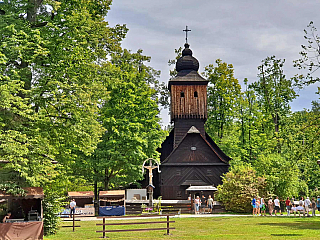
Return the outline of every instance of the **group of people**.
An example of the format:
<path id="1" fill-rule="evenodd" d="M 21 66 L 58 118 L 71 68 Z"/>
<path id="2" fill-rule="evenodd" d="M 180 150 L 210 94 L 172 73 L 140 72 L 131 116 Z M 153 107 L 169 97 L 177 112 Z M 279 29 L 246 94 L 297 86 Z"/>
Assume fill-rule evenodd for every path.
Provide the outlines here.
<path id="1" fill-rule="evenodd" d="M 206 213 L 206 208 L 208 209 L 208 213 L 212 213 L 213 205 L 213 199 L 210 194 L 207 200 L 203 194 L 201 198 L 198 196 L 194 199 L 195 207 L 195 213 L 198 214 L 202 213 Z M 200 210 L 201 208 L 201 212 Z"/>
<path id="2" fill-rule="evenodd" d="M 287 216 L 290 216 L 293 212 L 295 217 L 297 212 L 298 213 L 300 218 L 302 213 L 304 217 L 305 215 L 310 216 L 310 211 L 312 214 L 312 216 L 315 216 L 315 212 L 317 208 L 320 213 L 320 196 L 318 196 L 317 199 L 313 198 L 310 200 L 308 196 L 305 200 L 302 196 L 299 201 L 296 201 L 294 197 L 293 196 L 290 200 L 289 197 L 284 201 L 287 214 Z M 266 210 L 268 207 L 269 214 L 272 215 L 270 216 L 278 214 L 283 215 L 281 211 L 281 206 L 279 198 L 277 196 L 274 200 L 270 197 L 266 204 L 264 197 L 255 198 L 255 197 L 251 200 L 251 204 L 253 208 L 253 215 L 267 216 L 266 215 Z"/>

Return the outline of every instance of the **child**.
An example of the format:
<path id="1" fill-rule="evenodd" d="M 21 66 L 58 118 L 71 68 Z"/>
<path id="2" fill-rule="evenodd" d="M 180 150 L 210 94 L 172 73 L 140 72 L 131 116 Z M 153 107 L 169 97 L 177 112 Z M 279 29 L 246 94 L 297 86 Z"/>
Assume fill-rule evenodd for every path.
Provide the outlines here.
<path id="1" fill-rule="evenodd" d="M 256 209 L 257 211 L 256 204 L 256 200 L 254 196 L 253 198 L 251 204 L 253 208 L 253 217 L 256 213 Z"/>

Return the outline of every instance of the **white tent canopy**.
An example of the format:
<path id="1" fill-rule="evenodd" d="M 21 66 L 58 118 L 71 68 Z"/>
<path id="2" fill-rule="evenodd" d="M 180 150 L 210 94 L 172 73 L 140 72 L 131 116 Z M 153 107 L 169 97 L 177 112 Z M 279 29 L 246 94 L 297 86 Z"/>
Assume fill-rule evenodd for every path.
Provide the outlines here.
<path id="1" fill-rule="evenodd" d="M 191 186 L 187 188 L 186 191 L 217 191 L 217 188 L 213 186 Z"/>

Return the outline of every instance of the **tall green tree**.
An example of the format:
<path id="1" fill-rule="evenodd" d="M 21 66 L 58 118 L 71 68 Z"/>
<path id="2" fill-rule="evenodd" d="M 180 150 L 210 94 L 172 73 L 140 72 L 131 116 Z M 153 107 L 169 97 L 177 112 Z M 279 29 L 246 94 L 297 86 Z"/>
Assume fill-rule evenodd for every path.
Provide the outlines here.
<path id="1" fill-rule="evenodd" d="M 232 123 L 234 119 L 235 113 L 238 106 L 238 100 L 240 96 L 241 87 L 238 81 L 234 76 L 234 72 L 232 64 L 228 64 L 217 58 L 216 62 L 217 66 L 211 64 L 205 68 L 204 76 L 209 80 L 208 93 L 208 119 L 206 124 L 208 133 L 215 139 L 220 141 L 225 135 Z"/>
<path id="2" fill-rule="evenodd" d="M 10 107 L 5 107 L 1 109 L 5 116 L 3 126 L 3 133 L 9 133 L 15 131 L 25 139 L 14 139 L 14 144 L 23 146 L 26 150 L 23 155 L 24 161 L 13 161 L 14 155 L 2 154 L 1 159 L 10 161 L 10 165 L 14 171 L 18 171 L 23 178 L 32 185 L 41 185 L 41 181 L 34 180 L 40 176 L 46 178 L 49 174 L 36 174 L 35 170 L 46 169 L 43 164 L 49 168 L 52 160 L 56 160 L 67 168 L 75 158 L 74 151 L 80 151 L 88 155 L 93 151 L 103 131 L 102 127 L 97 118 L 98 107 L 101 96 L 105 95 L 104 86 L 99 74 L 99 63 L 106 60 L 108 55 L 121 50 L 120 42 L 124 37 L 127 30 L 124 26 L 109 27 L 104 18 L 110 6 L 111 1 L 101 1 L 97 2 L 76 0 L 72 1 L 51 1 L 23 0 L 21 1 L 7 1 L 0 6 L 4 14 L 0 16 L 0 51 L 2 58 L 0 69 L 1 74 L 6 81 L 1 81 L 2 85 L 16 86 L 9 94 L 22 103 L 12 103 Z M 15 111 L 23 102 L 26 106 L 29 115 L 21 117 Z M 5 146 L 1 150 L 6 153 L 9 147 Z"/>
<path id="3" fill-rule="evenodd" d="M 286 78 L 283 72 L 283 67 L 285 60 L 276 59 L 274 55 L 263 60 L 261 65 L 257 69 L 261 72 L 258 74 L 259 80 L 251 85 L 251 86 L 255 91 L 258 99 L 261 105 L 261 108 L 266 118 L 271 120 L 273 124 L 265 124 L 265 130 L 270 132 L 279 133 L 280 127 L 285 124 L 285 119 L 286 115 L 290 113 L 290 102 L 298 96 L 295 92 L 293 84 L 291 79 L 286 79 Z"/>
<path id="4" fill-rule="evenodd" d="M 100 70 L 101 67 L 113 53 L 121 52 L 121 41 L 125 36 L 128 28 L 121 26 L 109 27 L 105 19 L 111 4 L 109 0 L 96 1 L 86 0 L 57 1 L 47 0 L 12 0 L 3 2 L 0 7 L 0 94 L 0 114 L 0 174 L 1 182 L 21 187 L 27 185 L 44 187 L 46 195 L 54 195 L 53 191 L 62 194 L 70 179 L 73 164 L 81 154 L 88 156 L 92 153 L 105 130 L 98 118 L 99 107 L 107 92 Z"/>
<path id="5" fill-rule="evenodd" d="M 113 56 L 112 61 L 115 65 L 107 64 L 101 69 L 106 79 L 106 88 L 109 93 L 107 98 L 101 104 L 101 108 L 99 114 L 99 119 L 106 130 L 105 131 L 94 153 L 89 157 L 83 159 L 83 165 L 79 167 L 87 173 L 88 179 L 95 182 L 96 189 L 99 185 L 106 190 L 112 188 L 126 185 L 130 183 L 134 183 L 142 178 L 141 170 L 143 161 L 148 158 L 158 158 L 160 154 L 156 151 L 165 136 L 159 124 L 159 112 L 157 103 L 157 99 L 154 99 L 156 92 L 149 83 L 153 71 L 149 72 L 150 68 L 143 65 L 143 60 L 149 60 L 140 54 L 133 54 L 125 49 L 122 54 L 117 56 Z"/>

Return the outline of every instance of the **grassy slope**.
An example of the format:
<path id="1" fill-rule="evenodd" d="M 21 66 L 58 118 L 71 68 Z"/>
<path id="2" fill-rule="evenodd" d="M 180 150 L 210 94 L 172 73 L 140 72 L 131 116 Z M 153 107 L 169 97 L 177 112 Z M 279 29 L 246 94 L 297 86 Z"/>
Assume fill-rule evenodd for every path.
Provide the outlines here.
<path id="1" fill-rule="evenodd" d="M 171 225 L 177 229 L 172 231 L 172 235 L 168 236 L 164 235 L 165 231 L 133 232 L 111 233 L 105 233 L 112 239 L 199 239 L 320 239 L 320 219 L 317 217 L 312 218 L 276 217 L 214 217 L 212 218 L 180 218 L 171 219 L 177 221 Z M 84 221 L 76 223 L 82 225 L 73 232 L 71 228 L 61 228 L 55 236 L 46 237 L 45 239 L 50 239 L 69 240 L 74 239 L 78 240 L 83 239 L 99 239 L 103 233 L 96 233 L 95 230 L 102 230 L 102 226 L 95 226 L 96 223 L 102 223 L 102 221 Z M 147 228 L 153 226 L 148 225 L 114 226 L 106 226 L 110 229 Z M 152 227 L 163 227 L 158 224 Z"/>

